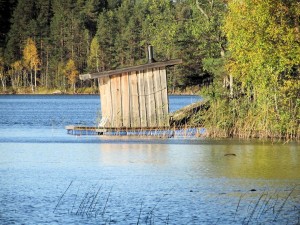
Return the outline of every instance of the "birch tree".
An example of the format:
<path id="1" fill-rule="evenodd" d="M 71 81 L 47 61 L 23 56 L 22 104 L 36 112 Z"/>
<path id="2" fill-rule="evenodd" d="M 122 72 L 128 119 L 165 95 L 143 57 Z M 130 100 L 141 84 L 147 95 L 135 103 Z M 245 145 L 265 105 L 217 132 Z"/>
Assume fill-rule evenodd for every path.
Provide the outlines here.
<path id="1" fill-rule="evenodd" d="M 74 60 L 70 59 L 69 59 L 65 67 L 65 69 L 64 71 L 69 83 L 73 89 L 73 93 L 75 93 L 76 89 L 76 81 L 79 74 L 79 73 L 76 67 Z"/>
<path id="2" fill-rule="evenodd" d="M 6 91 L 6 83 L 7 75 L 5 74 L 4 65 L 5 65 L 4 62 L 4 58 L 2 57 L 0 57 L 0 78 L 2 86 L 3 91 Z"/>
<path id="3" fill-rule="evenodd" d="M 32 89 L 33 93 L 35 88 L 36 90 L 37 85 L 37 72 L 39 68 L 40 63 L 40 59 L 39 58 L 38 53 L 34 39 L 28 38 L 26 42 L 25 48 L 24 48 L 23 52 L 23 56 L 25 67 L 29 70 L 30 76 L 30 82 Z M 33 84 L 33 73 L 34 75 L 34 87 Z"/>

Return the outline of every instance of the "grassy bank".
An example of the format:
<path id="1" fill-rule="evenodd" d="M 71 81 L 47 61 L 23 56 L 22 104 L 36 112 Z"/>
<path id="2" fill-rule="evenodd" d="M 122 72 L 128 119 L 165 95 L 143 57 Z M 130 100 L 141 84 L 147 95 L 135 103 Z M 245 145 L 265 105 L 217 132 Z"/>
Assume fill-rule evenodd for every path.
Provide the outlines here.
<path id="1" fill-rule="evenodd" d="M 188 125 L 194 125 L 198 123 L 198 125 L 206 128 L 206 136 L 213 138 L 238 138 L 247 139 L 251 138 L 268 139 L 281 139 L 286 141 L 293 140 L 300 140 L 300 114 L 298 105 L 290 103 L 287 105 L 274 106 L 268 98 L 265 104 L 259 104 L 246 97 L 232 98 L 217 98 L 210 98 L 200 110 L 196 112 L 188 112 L 184 117 Z"/>

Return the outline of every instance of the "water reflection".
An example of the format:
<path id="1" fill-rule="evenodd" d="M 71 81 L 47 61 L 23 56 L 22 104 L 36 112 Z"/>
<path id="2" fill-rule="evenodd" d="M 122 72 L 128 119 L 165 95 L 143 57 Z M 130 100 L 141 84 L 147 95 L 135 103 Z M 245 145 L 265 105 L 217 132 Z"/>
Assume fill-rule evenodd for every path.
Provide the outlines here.
<path id="1" fill-rule="evenodd" d="M 269 144 L 267 145 L 246 145 L 234 146 L 230 145 L 220 146 L 211 146 L 211 159 L 212 166 L 215 166 L 216 176 L 222 176 L 230 178 L 244 178 L 267 179 L 300 179 L 300 162 L 299 164 L 300 155 L 299 146 L 295 145 L 273 145 Z"/>
<path id="2" fill-rule="evenodd" d="M 142 144 L 103 144 L 98 146 L 101 153 L 100 162 L 104 165 L 122 165 L 124 166 L 130 164 L 146 164 L 159 165 L 163 165 L 167 164 L 168 158 L 168 151 L 169 145 Z"/>
<path id="3" fill-rule="evenodd" d="M 237 141 L 227 140 L 214 141 L 207 139 L 188 139 L 104 138 L 84 136 L 76 137 L 67 135 L 64 129 L 64 125 L 75 124 L 89 125 L 95 123 L 99 106 L 99 95 L 95 96 L 0 96 L 0 224 L 138 224 L 144 224 L 151 211 L 155 217 L 151 224 L 219 224 L 296 224 L 299 219 L 300 146 L 296 144 L 276 144 L 247 141 Z M 170 111 L 190 103 L 190 97 L 170 96 Z M 86 211 L 92 207 L 102 211 L 107 206 L 105 215 L 95 218 L 85 214 L 75 214 L 77 210 L 81 211 L 83 205 Z M 59 207 L 54 214 L 54 208 L 59 203 Z M 92 202 L 93 195 L 99 198 Z M 257 191 L 249 192 L 254 187 Z M 278 215 L 278 222 L 273 220 Z M 262 213 L 263 208 L 269 211 Z M 107 199 L 113 187 L 109 200 Z M 236 154 L 228 156 L 224 154 Z M 72 182 L 71 188 L 67 189 Z"/>
<path id="4" fill-rule="evenodd" d="M 163 170 L 174 170 L 179 175 L 186 176 L 186 174 L 194 178 L 211 177 L 263 179 L 300 179 L 300 149 L 298 145 L 274 145 L 270 144 L 260 145 L 231 144 L 223 145 L 210 143 L 210 145 L 205 144 L 191 145 L 151 144 L 144 143 L 142 144 L 134 144 L 130 143 L 126 144 L 103 144 L 99 145 L 100 157 L 100 163 L 104 165 L 117 166 L 135 165 L 146 166 L 164 166 Z"/>

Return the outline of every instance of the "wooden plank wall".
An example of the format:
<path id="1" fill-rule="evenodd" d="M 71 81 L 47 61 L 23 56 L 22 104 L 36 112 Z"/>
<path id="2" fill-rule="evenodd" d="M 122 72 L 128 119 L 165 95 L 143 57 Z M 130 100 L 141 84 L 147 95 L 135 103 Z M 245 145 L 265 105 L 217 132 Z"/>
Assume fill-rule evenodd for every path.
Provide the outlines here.
<path id="1" fill-rule="evenodd" d="M 145 90 L 144 75 L 144 71 L 139 71 L 137 75 L 138 85 L 138 89 L 139 107 L 136 109 L 133 110 L 139 110 L 140 112 L 140 121 L 141 127 L 147 127 L 148 125 L 147 120 L 146 107 Z"/>
<path id="2" fill-rule="evenodd" d="M 130 96 L 130 113 L 129 113 L 131 118 L 130 121 L 131 122 L 130 126 L 133 127 L 141 127 L 141 116 L 142 114 L 140 105 L 141 105 L 139 97 L 139 93 L 138 78 L 139 73 L 138 71 L 134 71 L 129 75 L 130 91 L 131 95 Z M 144 120 L 146 119 L 144 116 Z"/>
<path id="3" fill-rule="evenodd" d="M 166 70 L 164 66 L 160 68 L 154 68 L 141 71 L 133 71 L 107 77 L 100 78 L 100 91 L 101 99 L 102 117 L 106 122 L 104 127 L 109 128 L 147 128 L 151 127 L 156 128 L 169 126 L 167 86 L 166 75 Z"/>

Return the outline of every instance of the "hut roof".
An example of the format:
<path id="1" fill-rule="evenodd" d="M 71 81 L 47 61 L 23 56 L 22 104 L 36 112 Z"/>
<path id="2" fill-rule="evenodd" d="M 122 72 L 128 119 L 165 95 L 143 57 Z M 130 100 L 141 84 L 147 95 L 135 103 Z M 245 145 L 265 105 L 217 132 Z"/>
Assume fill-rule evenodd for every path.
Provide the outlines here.
<path id="1" fill-rule="evenodd" d="M 124 68 L 113 70 L 106 71 L 93 73 L 83 74 L 79 76 L 81 80 L 94 79 L 107 76 L 120 74 L 130 72 L 138 71 L 155 68 L 170 66 L 183 63 L 182 62 L 182 59 L 176 59 L 172 60 L 160 62 L 157 62 L 149 63 L 141 65 Z"/>

